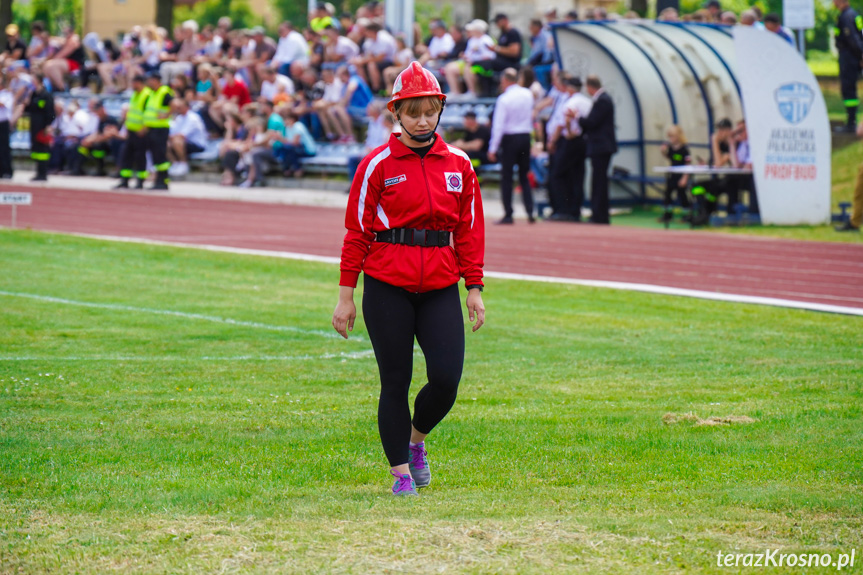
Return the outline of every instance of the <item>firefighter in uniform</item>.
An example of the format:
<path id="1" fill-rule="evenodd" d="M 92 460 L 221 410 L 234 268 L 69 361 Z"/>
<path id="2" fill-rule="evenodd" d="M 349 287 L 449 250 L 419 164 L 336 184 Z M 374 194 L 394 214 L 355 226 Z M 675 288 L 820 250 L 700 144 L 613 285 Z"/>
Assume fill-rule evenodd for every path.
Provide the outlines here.
<path id="1" fill-rule="evenodd" d="M 858 96 L 857 85 L 863 63 L 863 18 L 853 9 L 849 5 L 849 0 L 833 0 L 833 4 L 840 11 L 835 32 L 835 39 L 839 60 L 841 94 L 846 109 L 847 119 L 846 123 L 839 131 L 851 133 L 855 133 L 857 111 L 860 101 Z"/>
<path id="2" fill-rule="evenodd" d="M 171 164 L 167 157 L 171 108 L 170 103 L 173 97 L 173 92 L 169 86 L 161 85 L 161 78 L 158 71 L 151 71 L 147 77 L 147 86 L 152 92 L 148 98 L 144 108 L 143 123 L 147 131 L 148 150 L 150 151 L 156 174 L 155 182 L 151 190 L 168 190 L 168 182 L 167 175 Z"/>
<path id="3" fill-rule="evenodd" d="M 115 189 L 129 189 L 129 182 L 133 175 L 137 176 L 136 189 L 142 189 L 144 181 L 147 177 L 146 165 L 147 139 L 147 131 L 144 125 L 144 112 L 148 98 L 152 92 L 145 84 L 145 78 L 141 75 L 136 75 L 132 82 L 133 93 L 130 99 L 125 121 L 127 136 L 119 164 L 121 180 Z"/>
<path id="4" fill-rule="evenodd" d="M 52 139 L 48 129 L 55 119 L 55 106 L 53 97 L 44 86 L 44 80 L 42 74 L 33 74 L 35 88 L 31 96 L 25 110 L 29 115 L 30 124 L 31 157 L 36 163 L 36 174 L 31 181 L 47 181 L 47 175 Z"/>

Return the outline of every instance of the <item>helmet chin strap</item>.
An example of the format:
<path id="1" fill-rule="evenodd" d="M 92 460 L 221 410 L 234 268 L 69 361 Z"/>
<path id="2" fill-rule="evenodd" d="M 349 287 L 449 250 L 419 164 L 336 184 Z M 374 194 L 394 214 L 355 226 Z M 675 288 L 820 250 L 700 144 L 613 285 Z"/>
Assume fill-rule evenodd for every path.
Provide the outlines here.
<path id="1" fill-rule="evenodd" d="M 438 116 L 438 118 L 434 128 L 426 134 L 416 136 L 410 133 L 404 126 L 401 122 L 399 117 L 398 119 L 403 131 L 412 139 L 419 142 L 424 143 L 431 141 L 435 134 L 438 126 L 440 122 L 441 116 L 446 104 L 446 100 L 442 100 L 442 106 Z"/>

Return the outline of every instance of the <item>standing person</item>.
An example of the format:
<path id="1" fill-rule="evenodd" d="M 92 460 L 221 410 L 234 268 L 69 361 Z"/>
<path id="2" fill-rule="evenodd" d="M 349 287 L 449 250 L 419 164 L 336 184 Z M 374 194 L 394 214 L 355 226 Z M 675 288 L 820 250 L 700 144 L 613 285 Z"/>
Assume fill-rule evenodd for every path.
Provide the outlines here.
<path id="1" fill-rule="evenodd" d="M 167 154 L 169 135 L 171 107 L 173 92 L 170 87 L 161 84 L 161 77 L 159 71 L 152 71 L 147 76 L 147 86 L 152 92 L 148 98 L 145 106 L 143 120 L 144 125 L 147 129 L 148 147 L 156 172 L 156 178 L 151 190 L 168 190 L 168 173 L 171 163 L 168 159 Z"/>
<path id="2" fill-rule="evenodd" d="M 835 230 L 839 232 L 859 232 L 860 228 L 863 223 L 863 161 L 858 168 L 853 198 L 852 211 L 849 219 L 845 221 L 842 225 L 835 227 Z M 861 121 L 856 128 L 856 133 L 859 138 L 863 138 L 863 121 Z"/>
<path id="3" fill-rule="evenodd" d="M 147 176 L 146 165 L 147 137 L 147 129 L 144 125 L 144 112 L 148 99 L 153 91 L 145 85 L 145 78 L 141 75 L 135 75 L 132 80 L 132 93 L 126 114 L 125 125 L 127 135 L 119 163 L 121 180 L 114 189 L 128 189 L 130 180 L 134 174 L 138 179 L 134 189 L 141 189 Z"/>
<path id="4" fill-rule="evenodd" d="M 840 13 L 838 17 L 835 33 L 835 42 L 839 55 L 840 81 L 841 93 L 846 110 L 847 120 L 845 125 L 836 130 L 851 133 L 855 132 L 857 110 L 860 104 L 857 89 L 857 83 L 859 79 L 863 62 L 863 36 L 861 32 L 863 28 L 863 20 L 849 4 L 849 0 L 833 0 L 833 4 Z"/>
<path id="5" fill-rule="evenodd" d="M 379 366 L 381 386 L 378 414 L 379 434 L 395 481 L 392 491 L 395 495 L 416 495 L 416 488 L 429 485 L 431 478 L 424 439 L 449 412 L 455 401 L 463 367 L 465 347 L 463 316 L 459 305 L 458 280 L 464 276 L 468 294 L 466 304 L 474 332 L 484 324 L 485 311 L 481 295 L 483 287 L 484 228 L 482 202 L 476 176 L 466 155 L 434 133 L 446 100 L 434 75 L 415 61 L 397 77 L 388 107 L 401 125 L 401 135 L 391 134 L 388 143 L 377 148 L 362 161 L 351 188 L 346 217 L 346 233 L 342 252 L 339 300 L 333 315 L 332 326 L 345 338 L 353 328 L 357 310 L 352 297 L 361 270 L 364 274 L 363 315 Z M 415 337 L 426 358 L 428 382 L 417 394 L 412 421 L 407 397 L 411 381 Z"/>
<path id="6" fill-rule="evenodd" d="M 10 143 L 10 121 L 14 113 L 14 97 L 12 93 L 8 88 L 5 78 L 2 78 L 2 85 L 0 85 L 0 178 L 5 179 L 11 179 L 13 175 L 13 170 Z"/>
<path id="7" fill-rule="evenodd" d="M 29 101 L 26 107 L 26 111 L 30 116 L 30 129 L 31 157 L 36 163 L 36 174 L 31 181 L 47 181 L 48 164 L 51 156 L 50 151 L 52 142 L 52 138 L 48 131 L 49 126 L 54 122 L 56 116 L 54 100 L 52 96 L 46 89 L 44 85 L 44 77 L 40 74 L 33 74 L 34 90 L 30 95 Z"/>
<path id="8" fill-rule="evenodd" d="M 592 213 L 590 222 L 600 224 L 610 224 L 608 171 L 612 155 L 618 151 L 615 133 L 614 104 L 611 98 L 602 87 L 600 79 L 591 74 L 586 81 L 587 91 L 594 103 L 588 116 L 580 116 L 575 112 L 570 112 L 579 122 L 587 138 L 587 155 L 590 159 L 592 171 L 591 180 L 591 205 Z"/>
<path id="9" fill-rule="evenodd" d="M 549 136 L 549 151 L 554 154 L 551 173 L 552 181 L 551 189 L 556 198 L 553 204 L 555 212 L 550 219 L 560 221 L 572 221 L 579 222 L 581 218 L 581 209 L 584 202 L 584 191 L 586 152 L 586 143 L 582 128 L 574 116 L 588 116 L 592 107 L 592 100 L 581 92 L 582 84 L 580 78 L 567 76 L 563 81 L 568 97 L 561 107 L 559 119 L 555 118 L 554 132 Z M 567 115 L 567 110 L 573 111 Z"/>
<path id="10" fill-rule="evenodd" d="M 509 68 L 503 71 L 500 83 L 502 92 L 496 102 L 492 122 L 491 139 L 489 144 L 488 159 L 493 162 L 497 161 L 498 152 L 500 152 L 501 174 L 501 194 L 505 215 L 497 224 L 513 224 L 512 191 L 513 166 L 518 165 L 519 177 L 524 205 L 530 223 L 534 223 L 532 192 L 528 177 L 530 166 L 530 140 L 532 128 L 532 116 L 530 112 L 534 105 L 534 97 L 530 90 L 517 84 L 518 74 L 515 69 Z"/>

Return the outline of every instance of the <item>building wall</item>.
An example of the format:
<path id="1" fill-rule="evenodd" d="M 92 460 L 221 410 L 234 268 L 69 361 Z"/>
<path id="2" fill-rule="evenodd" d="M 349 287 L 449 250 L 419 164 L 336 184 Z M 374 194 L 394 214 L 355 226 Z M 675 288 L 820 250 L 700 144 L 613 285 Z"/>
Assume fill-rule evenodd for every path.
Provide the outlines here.
<path id="1" fill-rule="evenodd" d="M 156 4 L 154 0 L 83 0 L 83 33 L 95 32 L 104 38 L 115 38 L 120 34 L 127 32 L 135 25 L 146 25 L 155 23 Z"/>

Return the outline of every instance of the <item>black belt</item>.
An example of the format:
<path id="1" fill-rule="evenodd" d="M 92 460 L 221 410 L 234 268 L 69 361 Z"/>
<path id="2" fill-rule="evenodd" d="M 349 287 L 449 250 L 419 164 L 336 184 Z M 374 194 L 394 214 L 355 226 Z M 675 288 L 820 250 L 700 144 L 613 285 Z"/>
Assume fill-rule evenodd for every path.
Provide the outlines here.
<path id="1" fill-rule="evenodd" d="M 427 230 L 408 228 L 398 228 L 376 233 L 375 241 L 384 243 L 401 244 L 412 246 L 431 247 L 445 247 L 450 245 L 450 231 Z"/>

